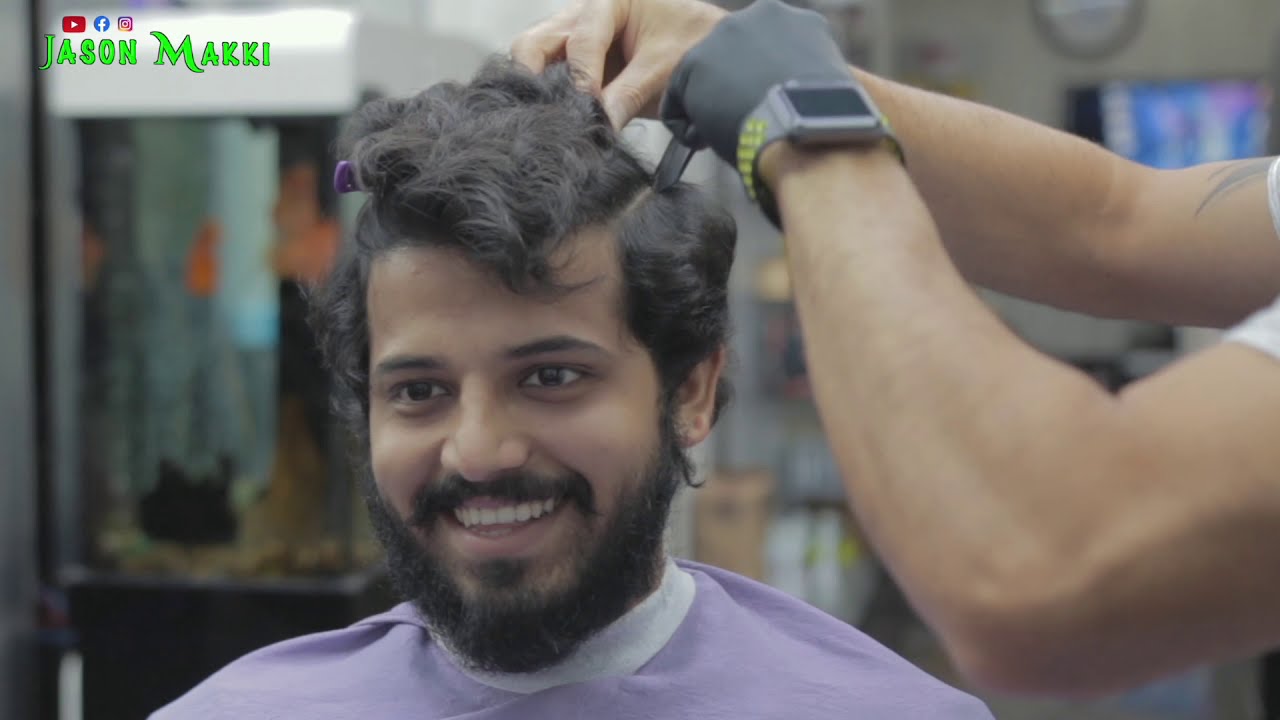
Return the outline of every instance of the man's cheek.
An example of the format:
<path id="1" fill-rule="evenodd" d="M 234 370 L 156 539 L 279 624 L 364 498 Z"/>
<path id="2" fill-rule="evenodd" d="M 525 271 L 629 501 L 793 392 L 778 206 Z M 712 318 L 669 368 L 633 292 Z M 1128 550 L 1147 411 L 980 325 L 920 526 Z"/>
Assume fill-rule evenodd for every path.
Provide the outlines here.
<path id="1" fill-rule="evenodd" d="M 421 448 L 414 448 L 410 438 L 393 430 L 372 432 L 370 446 L 373 480 L 378 491 L 400 517 L 406 517 L 411 513 L 413 496 L 422 487 L 424 474 Z"/>

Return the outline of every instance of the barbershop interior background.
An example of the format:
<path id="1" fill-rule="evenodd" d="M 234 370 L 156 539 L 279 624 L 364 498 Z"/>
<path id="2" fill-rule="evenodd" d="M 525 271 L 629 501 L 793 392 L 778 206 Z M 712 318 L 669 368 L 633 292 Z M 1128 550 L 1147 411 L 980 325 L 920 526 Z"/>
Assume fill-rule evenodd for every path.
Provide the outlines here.
<path id="1" fill-rule="evenodd" d="M 95 2 L 10 0 L 0 5 L 0 294 L 0 568 L 0 718 L 126 720 L 145 716 L 232 659 L 276 640 L 348 624 L 392 604 L 345 460 L 346 438 L 327 415 L 328 391 L 305 320 L 302 287 L 323 273 L 360 199 L 333 195 L 329 147 L 344 116 L 371 94 L 410 91 L 447 78 L 465 78 L 487 53 L 504 51 L 515 34 L 559 8 L 563 0 L 359 0 L 316 6 L 299 2 Z M 849 59 L 883 75 L 990 104 L 1077 133 L 1147 163 L 1167 167 L 1280 152 L 1271 97 L 1280 80 L 1280 4 L 1273 0 L 810 0 L 831 19 Z M 736 211 L 741 237 L 732 283 L 736 400 L 697 457 L 704 487 L 681 495 L 670 526 L 671 552 L 764 580 L 856 626 L 946 681 L 964 686 L 858 534 L 811 400 L 779 237 L 744 197 L 737 177 L 703 152 L 687 174 Z M 263 13 L 253 27 L 281 64 L 293 48 L 311 59 L 296 72 L 241 76 L 242 84 L 147 67 L 112 69 L 154 73 L 155 83 L 113 82 L 68 65 L 41 71 L 45 34 L 59 36 L 64 14 L 131 16 L 139 33 L 151 22 L 193 32 L 232 13 Z M 1101 701 L 1062 702 L 983 695 L 998 718 L 1280 718 L 1280 660 L 1260 658 L 1230 666 L 1208 667 Z M 1092 319 L 986 293 L 984 297 L 1028 341 L 1087 370 L 1113 389 L 1215 339 L 1211 331 Z M 655 162 L 669 136 L 657 123 L 640 122 L 625 132 Z"/>

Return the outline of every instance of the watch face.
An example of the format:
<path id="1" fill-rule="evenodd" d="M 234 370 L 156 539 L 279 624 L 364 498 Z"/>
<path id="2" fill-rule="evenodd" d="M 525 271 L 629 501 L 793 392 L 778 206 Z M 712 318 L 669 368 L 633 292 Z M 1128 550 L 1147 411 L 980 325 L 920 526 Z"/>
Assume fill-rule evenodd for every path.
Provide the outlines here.
<path id="1" fill-rule="evenodd" d="M 860 93 L 850 88 L 791 88 L 786 91 L 786 96 L 798 114 L 805 118 L 821 118 L 854 117 L 870 115 L 871 111 Z"/>

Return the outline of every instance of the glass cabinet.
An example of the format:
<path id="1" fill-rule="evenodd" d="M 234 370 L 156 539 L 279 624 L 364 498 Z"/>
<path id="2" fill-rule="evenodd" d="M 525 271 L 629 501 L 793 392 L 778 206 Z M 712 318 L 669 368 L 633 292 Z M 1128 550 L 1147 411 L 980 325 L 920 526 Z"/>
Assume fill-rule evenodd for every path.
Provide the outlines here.
<path id="1" fill-rule="evenodd" d="M 368 565 L 374 551 L 354 525 L 364 512 L 353 504 L 343 436 L 330 420 L 327 383 L 306 318 L 305 290 L 331 263 L 341 236 L 341 217 L 327 181 L 336 119 L 150 118 L 79 120 L 82 281 L 79 416 L 79 451 L 84 509 L 80 547 L 86 567 L 144 575 L 252 578 L 341 574 Z"/>

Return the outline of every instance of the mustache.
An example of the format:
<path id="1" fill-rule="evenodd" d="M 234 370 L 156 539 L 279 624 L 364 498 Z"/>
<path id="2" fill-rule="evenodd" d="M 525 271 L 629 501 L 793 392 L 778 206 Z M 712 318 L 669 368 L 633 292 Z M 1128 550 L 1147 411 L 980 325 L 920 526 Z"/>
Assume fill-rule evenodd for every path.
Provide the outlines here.
<path id="1" fill-rule="evenodd" d="M 414 496 L 412 512 L 409 521 L 413 526 L 428 527 L 442 513 L 451 512 L 470 499 L 481 497 L 492 498 L 518 503 L 545 500 L 550 498 L 567 499 L 575 503 L 584 514 L 590 516 L 598 514 L 591 485 L 582 475 L 575 473 L 553 476 L 540 475 L 521 471 L 508 471 L 500 474 L 485 483 L 473 483 L 457 473 L 448 475 L 439 483 L 423 488 Z"/>

